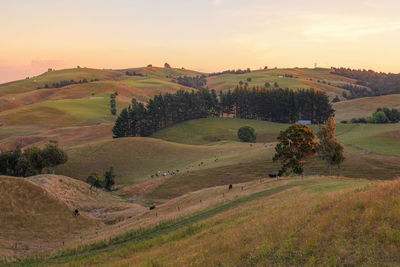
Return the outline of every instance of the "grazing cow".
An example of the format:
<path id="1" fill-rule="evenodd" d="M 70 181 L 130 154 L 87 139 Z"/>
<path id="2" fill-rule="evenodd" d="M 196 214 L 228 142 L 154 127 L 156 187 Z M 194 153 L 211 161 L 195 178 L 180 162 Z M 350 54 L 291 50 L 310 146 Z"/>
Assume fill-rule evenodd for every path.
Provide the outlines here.
<path id="1" fill-rule="evenodd" d="M 233 187 L 231 183 L 229 186 L 229 190 L 231 190 Z"/>
<path id="2" fill-rule="evenodd" d="M 152 207 L 151 205 L 149 209 L 152 210 L 156 208 L 155 204 L 154 206 L 153 204 Z"/>

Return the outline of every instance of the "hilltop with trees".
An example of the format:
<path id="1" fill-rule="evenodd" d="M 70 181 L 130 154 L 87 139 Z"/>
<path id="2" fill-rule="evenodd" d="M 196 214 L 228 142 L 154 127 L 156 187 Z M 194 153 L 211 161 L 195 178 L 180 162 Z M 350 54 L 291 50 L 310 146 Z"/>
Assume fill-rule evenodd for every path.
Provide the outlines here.
<path id="1" fill-rule="evenodd" d="M 301 119 L 307 118 L 314 123 L 323 123 L 333 112 L 328 97 L 322 92 L 311 90 L 267 89 L 261 88 L 236 87 L 232 93 L 230 90 L 226 93 L 220 92 L 218 98 L 214 90 L 203 89 L 196 92 L 190 92 L 179 91 L 175 94 L 157 95 L 145 105 L 133 99 L 131 105 L 127 108 L 123 109 L 114 126 L 113 131 L 115 137 L 142 136 L 148 136 L 157 131 L 170 125 L 189 120 L 217 116 L 229 115 L 233 114 L 235 118 L 242 118 L 291 123 Z"/>

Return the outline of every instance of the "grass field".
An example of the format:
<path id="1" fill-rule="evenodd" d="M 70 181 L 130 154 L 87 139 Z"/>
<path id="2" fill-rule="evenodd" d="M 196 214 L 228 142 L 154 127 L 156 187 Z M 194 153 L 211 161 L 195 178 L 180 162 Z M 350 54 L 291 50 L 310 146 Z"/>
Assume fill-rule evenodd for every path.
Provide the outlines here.
<path id="1" fill-rule="evenodd" d="M 91 143 L 67 149 L 70 160 L 64 165 L 57 168 L 57 173 L 61 173 L 65 175 L 81 179 L 86 179 L 89 174 L 94 171 L 102 175 L 112 165 L 117 173 L 116 183 L 121 184 L 130 184 L 144 181 L 150 178 L 150 175 L 155 174 L 159 171 L 163 173 L 170 171 L 183 170 L 187 167 L 192 165 L 191 170 L 198 168 L 201 159 L 211 163 L 216 156 L 235 156 L 249 150 L 249 146 L 245 144 L 234 143 L 230 144 L 210 146 L 195 146 L 172 143 L 161 140 L 149 138 L 120 138 L 106 141 Z"/>
<path id="2" fill-rule="evenodd" d="M 303 69 L 295 68 L 293 69 L 280 69 L 258 70 L 243 74 L 225 74 L 217 76 L 212 76 L 208 78 L 208 84 L 210 88 L 226 91 L 225 90 L 231 89 L 238 85 L 241 80 L 243 83 L 247 82 L 250 87 L 255 86 L 259 86 L 264 87 L 265 83 L 269 82 L 272 88 L 275 82 L 277 82 L 281 88 L 299 89 L 300 88 L 314 88 L 326 92 L 331 99 L 337 95 L 341 96 L 341 94 L 344 90 L 336 86 L 349 83 L 354 83 L 354 80 L 331 74 L 329 69 Z M 285 77 L 285 74 L 293 75 L 293 78 Z M 247 81 L 247 78 L 251 78 L 251 81 Z"/>
<path id="3" fill-rule="evenodd" d="M 193 121 L 189 121 L 178 124 L 159 131 L 153 135 L 153 137 L 173 142 L 188 144 L 206 144 L 216 142 L 229 140 L 232 141 L 239 141 L 237 134 L 238 129 L 243 126 L 250 126 L 254 128 L 257 134 L 257 142 L 272 142 L 276 141 L 277 134 L 282 130 L 287 129 L 287 124 L 274 123 L 254 120 L 223 118 L 210 118 L 208 119 L 202 119 Z"/>
<path id="4" fill-rule="evenodd" d="M 32 105 L 25 106 L 20 108 L 7 111 L 0 113 L 0 118 L 6 125 L 30 125 L 50 127 L 82 126 L 115 121 L 116 117 L 110 114 L 109 99 L 109 94 L 100 95 L 104 99 L 92 99 L 88 98 L 84 99 L 75 99 L 55 100 L 47 101 Z M 119 110 L 128 104 L 118 102 L 117 106 Z"/>
<path id="5" fill-rule="evenodd" d="M 26 179 L 20 178 L 0 176 L 0 203 L 1 207 L 0 220 L 0 253 L 4 255 L 13 256 L 13 252 L 11 248 L 17 243 L 16 254 L 22 253 L 29 248 L 29 242 L 35 240 L 38 248 L 40 242 L 55 242 L 73 236 L 75 232 L 97 225 L 96 221 L 84 215 L 78 219 L 73 216 L 73 209 L 57 198 L 54 194 L 47 191 Z M 26 244 L 21 247 L 21 243 Z"/>
<path id="6" fill-rule="evenodd" d="M 66 149 L 71 158 L 65 166 L 61 166 L 56 170 L 62 174 L 84 180 L 93 171 L 103 174 L 111 165 L 115 168 L 117 175 L 117 184 L 129 184 L 143 182 L 159 171 L 164 172 L 180 170 L 176 183 L 170 186 L 180 190 L 177 184 L 185 184 L 185 181 L 195 181 L 196 175 L 203 185 L 208 183 L 209 179 L 220 177 L 216 183 L 211 183 L 207 186 L 219 185 L 226 182 L 225 176 L 233 175 L 230 179 L 234 182 L 243 181 L 273 172 L 277 172 L 278 167 L 272 163 L 275 142 L 280 130 L 287 128 L 288 124 L 282 124 L 259 121 L 222 118 L 212 118 L 192 121 L 172 126 L 157 133 L 151 138 L 126 138 L 93 142 Z M 400 156 L 398 142 L 398 137 L 399 124 L 376 125 L 372 124 L 338 124 L 337 138 L 345 145 L 346 160 L 343 166 L 343 174 L 349 177 L 390 179 L 399 175 L 399 171 L 396 167 Z M 237 142 L 236 131 L 243 125 L 253 126 L 261 139 L 259 143 L 251 144 Z M 306 171 L 310 173 L 321 173 L 326 174 L 327 168 L 324 162 L 318 160 L 307 167 Z M 198 188 L 187 182 L 187 187 Z M 313 126 L 314 131 L 318 130 L 317 126 Z M 190 171 L 187 175 L 181 173 Z M 175 181 L 175 176 L 170 182 Z"/>
<path id="7" fill-rule="evenodd" d="M 398 239 L 398 230 L 392 226 L 399 222 L 392 201 L 399 201 L 400 181 L 377 183 L 360 180 L 315 178 L 311 177 L 303 180 L 287 180 L 276 182 L 245 184 L 245 190 L 237 189 L 216 205 L 205 210 L 169 221 L 138 231 L 131 231 L 108 240 L 61 252 L 53 256 L 27 260 L 17 263 L 22 266 L 29 265 L 94 265 L 103 264 L 115 266 L 123 265 L 146 266 L 162 265 L 167 266 L 180 266 L 185 265 L 204 266 L 227 265 L 302 265 L 357 264 L 361 265 L 387 262 L 395 263 L 400 260 L 396 246 Z M 244 196 L 241 192 L 259 187 L 258 190 Z"/>
<path id="8" fill-rule="evenodd" d="M 333 108 L 336 110 L 335 114 L 335 118 L 338 123 L 342 120 L 351 120 L 352 118 L 367 117 L 371 116 L 376 110 L 378 108 L 386 107 L 400 109 L 400 94 L 396 94 L 394 95 L 388 95 L 373 97 L 369 97 L 350 100 L 338 102 L 333 104 Z"/>

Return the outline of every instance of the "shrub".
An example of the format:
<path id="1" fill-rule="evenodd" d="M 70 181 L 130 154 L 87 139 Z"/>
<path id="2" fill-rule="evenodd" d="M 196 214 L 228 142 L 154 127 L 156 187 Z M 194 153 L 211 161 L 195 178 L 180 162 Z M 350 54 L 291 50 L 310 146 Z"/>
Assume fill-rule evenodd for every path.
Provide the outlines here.
<path id="1" fill-rule="evenodd" d="M 240 141 L 245 142 L 255 142 L 256 140 L 256 134 L 254 128 L 253 128 L 249 126 L 244 126 L 240 128 L 239 129 L 237 134 Z"/>
<path id="2" fill-rule="evenodd" d="M 88 177 L 86 181 L 92 186 L 96 187 L 97 188 L 103 188 L 103 181 L 102 181 L 100 176 L 95 172 L 92 172 Z"/>
<path id="3" fill-rule="evenodd" d="M 352 118 L 350 122 L 353 123 L 358 123 L 358 119 L 356 118 Z"/>
<path id="4" fill-rule="evenodd" d="M 342 120 L 341 123 L 343 124 L 347 124 L 349 122 L 346 120 Z"/>
<path id="5" fill-rule="evenodd" d="M 379 112 L 375 112 L 372 116 L 375 123 L 385 123 L 389 122 L 389 121 L 384 111 L 377 111 Z"/>

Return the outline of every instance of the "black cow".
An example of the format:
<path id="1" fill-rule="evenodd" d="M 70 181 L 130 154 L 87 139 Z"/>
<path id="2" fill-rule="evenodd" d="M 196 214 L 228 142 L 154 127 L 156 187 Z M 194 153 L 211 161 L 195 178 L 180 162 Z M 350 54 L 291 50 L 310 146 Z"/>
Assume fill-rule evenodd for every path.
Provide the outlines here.
<path id="1" fill-rule="evenodd" d="M 152 210 L 156 208 L 155 204 L 154 206 L 153 204 L 152 207 L 151 205 L 149 209 Z"/>
<path id="2" fill-rule="evenodd" d="M 275 178 L 279 175 L 275 174 L 269 174 L 269 177 L 271 178 Z"/>
<path id="3" fill-rule="evenodd" d="M 233 187 L 231 183 L 229 186 L 229 190 L 231 190 Z"/>
<path id="4" fill-rule="evenodd" d="M 80 214 L 78 209 L 75 209 L 74 214 L 75 217 L 79 216 Z"/>

